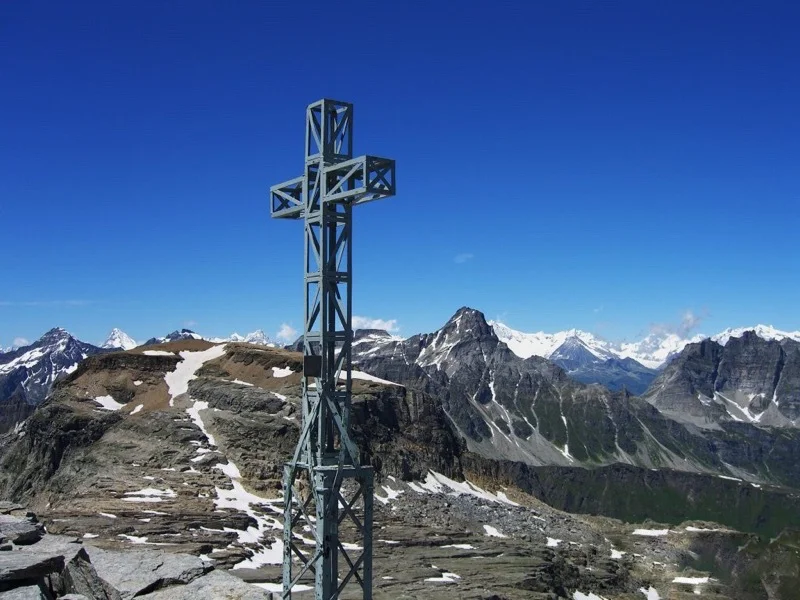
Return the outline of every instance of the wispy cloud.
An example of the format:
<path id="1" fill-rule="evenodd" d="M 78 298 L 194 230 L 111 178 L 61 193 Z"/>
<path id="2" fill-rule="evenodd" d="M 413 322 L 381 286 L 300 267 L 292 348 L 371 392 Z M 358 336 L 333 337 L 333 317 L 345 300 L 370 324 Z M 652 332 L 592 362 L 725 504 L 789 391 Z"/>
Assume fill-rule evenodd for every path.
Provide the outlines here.
<path id="1" fill-rule="evenodd" d="M 82 306 L 86 306 L 94 303 L 94 301 L 88 300 L 49 300 L 47 301 L 0 301 L 0 307 L 41 307 Z"/>
<path id="2" fill-rule="evenodd" d="M 15 347 L 21 347 L 26 346 L 30 344 L 29 340 L 23 337 L 17 337 L 13 339 L 12 345 Z"/>
<path id="3" fill-rule="evenodd" d="M 679 321 L 674 323 L 656 323 L 651 325 L 650 329 L 651 333 L 659 334 L 668 333 L 672 333 L 677 335 L 682 338 L 687 338 L 700 327 L 702 323 L 709 315 L 709 311 L 705 308 L 698 313 L 692 309 L 687 309 L 682 315 Z"/>
<path id="4" fill-rule="evenodd" d="M 297 330 L 292 327 L 288 324 L 282 323 L 277 333 L 276 334 L 276 338 L 279 340 L 290 342 L 294 341 L 297 337 L 298 333 Z"/>
<path id="5" fill-rule="evenodd" d="M 198 326 L 198 322 L 194 320 L 185 320 L 183 324 L 185 328 L 190 328 Z"/>
<path id="6" fill-rule="evenodd" d="M 470 253 L 459 253 L 454 258 L 454 262 L 457 264 L 462 264 L 474 258 L 474 254 Z"/>
<path id="7" fill-rule="evenodd" d="M 385 330 L 389 332 L 396 332 L 399 330 L 398 321 L 395 319 L 387 319 L 389 320 L 354 315 L 352 318 L 352 325 L 354 329 L 378 329 Z"/>
<path id="8" fill-rule="evenodd" d="M 593 309 L 593 313 L 597 314 L 603 311 L 604 310 L 604 306 L 600 306 Z"/>

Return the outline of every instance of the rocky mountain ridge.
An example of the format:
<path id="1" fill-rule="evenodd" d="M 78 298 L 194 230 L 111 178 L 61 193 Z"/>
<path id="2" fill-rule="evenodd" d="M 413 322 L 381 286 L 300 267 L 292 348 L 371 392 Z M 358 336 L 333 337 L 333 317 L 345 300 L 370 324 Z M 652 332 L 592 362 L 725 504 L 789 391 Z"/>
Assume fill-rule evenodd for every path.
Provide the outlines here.
<path id="1" fill-rule="evenodd" d="M 730 422 L 746 423 L 764 427 L 795 428 L 800 424 L 800 342 L 790 338 L 766 339 L 753 331 L 744 331 L 740 337 L 727 336 L 724 345 L 710 339 L 689 346 L 665 368 L 643 397 L 669 418 L 703 427 L 717 427 L 719 423 Z"/>

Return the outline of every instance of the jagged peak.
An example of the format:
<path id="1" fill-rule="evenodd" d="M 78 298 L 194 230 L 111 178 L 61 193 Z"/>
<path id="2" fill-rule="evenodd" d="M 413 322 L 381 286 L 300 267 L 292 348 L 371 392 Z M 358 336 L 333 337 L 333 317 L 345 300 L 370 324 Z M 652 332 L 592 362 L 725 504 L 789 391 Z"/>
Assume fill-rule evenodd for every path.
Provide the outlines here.
<path id="1" fill-rule="evenodd" d="M 73 337 L 68 331 L 60 327 L 54 327 L 46 332 L 36 343 L 47 344 L 51 344 L 55 342 L 66 341 Z"/>

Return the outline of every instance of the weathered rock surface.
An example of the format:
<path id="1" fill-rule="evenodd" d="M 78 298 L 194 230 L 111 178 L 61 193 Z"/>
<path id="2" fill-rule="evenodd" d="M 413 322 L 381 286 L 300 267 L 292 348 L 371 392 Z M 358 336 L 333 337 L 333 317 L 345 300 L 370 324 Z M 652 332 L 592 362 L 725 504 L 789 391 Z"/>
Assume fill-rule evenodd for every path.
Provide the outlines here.
<path id="1" fill-rule="evenodd" d="M 5 592 L 1 592 L 3 600 L 49 600 L 40 587 L 31 585 L 17 588 Z M 78 598 L 82 599 L 86 597 L 81 596 Z"/>
<path id="2" fill-rule="evenodd" d="M 90 548 L 89 557 L 99 576 L 117 590 L 123 600 L 144 595 L 150 592 L 175 585 L 184 585 L 193 581 L 214 568 L 208 563 L 204 563 L 202 559 L 189 555 L 168 553 L 154 549 L 144 550 L 131 550 L 124 552 L 105 551 L 98 548 Z"/>
<path id="3" fill-rule="evenodd" d="M 44 530 L 43 526 L 32 518 L 21 519 L 7 515 L 0 514 L 0 541 L 5 541 L 7 540 L 16 545 L 23 545 L 32 544 L 38 541 L 44 534 Z"/>
<path id="4" fill-rule="evenodd" d="M 14 548 L 0 555 L 0 596 L 4 598 L 40 598 L 49 600 L 53 598 L 99 600 L 122 600 L 135 597 L 152 598 L 241 598 L 245 600 L 266 599 L 268 594 L 224 572 L 216 572 L 209 576 L 214 567 L 211 561 L 205 561 L 195 556 L 167 552 L 155 549 L 120 551 L 109 551 L 85 545 L 78 539 L 63 536 L 45 535 L 34 543 Z"/>
<path id="5" fill-rule="evenodd" d="M 215 570 L 200 578 L 196 578 L 186 585 L 178 587 L 172 587 L 153 592 L 142 597 L 148 600 L 194 600 L 202 598 L 218 598 L 228 600 L 264 600 L 270 597 L 268 593 L 235 577 L 220 571 Z"/>

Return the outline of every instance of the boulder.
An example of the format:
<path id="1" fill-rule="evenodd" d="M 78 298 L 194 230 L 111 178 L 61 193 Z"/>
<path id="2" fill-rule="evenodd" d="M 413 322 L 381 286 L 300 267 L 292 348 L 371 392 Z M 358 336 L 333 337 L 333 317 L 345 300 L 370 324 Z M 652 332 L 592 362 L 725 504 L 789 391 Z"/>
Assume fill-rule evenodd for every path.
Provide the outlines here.
<path id="1" fill-rule="evenodd" d="M 184 586 L 173 586 L 142 596 L 142 600 L 194 600 L 200 598 L 224 598 L 228 600 L 266 600 L 272 598 L 271 594 L 243 581 L 237 577 L 226 572 L 214 570 L 206 575 L 195 580 Z"/>
<path id="2" fill-rule="evenodd" d="M 40 540 L 44 534 L 44 530 L 42 525 L 36 522 L 31 518 L 22 518 L 4 514 L 0 514 L 0 539 L 4 538 L 16 545 L 26 545 L 33 544 Z"/>
<path id="3" fill-rule="evenodd" d="M 15 551 L 2 553 L 0 557 L 0 591 L 8 590 L 23 582 L 40 580 L 64 569 L 64 555 Z"/>
<path id="4" fill-rule="evenodd" d="M 154 549 L 126 551 L 122 552 L 102 550 L 98 548 L 88 547 L 91 562 L 99 577 L 120 592 L 120 598 L 125 600 L 177 584 L 188 584 L 214 568 L 198 557 L 182 554 L 176 554 Z"/>
<path id="5" fill-rule="evenodd" d="M 47 597 L 39 586 L 33 585 L 21 587 L 8 591 L 2 593 L 3 600 L 48 600 Z"/>

